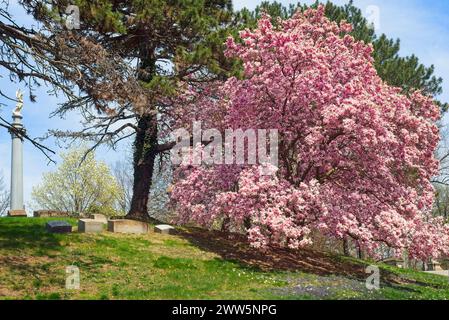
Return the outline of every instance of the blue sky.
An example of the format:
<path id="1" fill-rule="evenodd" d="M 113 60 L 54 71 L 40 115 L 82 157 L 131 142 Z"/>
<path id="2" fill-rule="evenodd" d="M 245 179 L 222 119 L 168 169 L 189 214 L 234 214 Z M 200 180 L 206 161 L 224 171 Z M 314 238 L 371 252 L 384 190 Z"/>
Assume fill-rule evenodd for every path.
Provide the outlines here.
<path id="1" fill-rule="evenodd" d="M 354 4 L 358 7 L 370 18 L 374 17 L 378 25 L 377 33 L 386 33 L 390 38 L 401 38 L 401 55 L 416 54 L 424 65 L 434 64 L 436 68 L 436 74 L 444 79 L 444 94 L 438 98 L 449 103 L 449 0 L 355 0 Z M 56 97 L 49 96 L 44 87 L 35 92 L 38 97 L 37 103 L 31 103 L 25 98 L 25 107 L 23 112 L 25 125 L 30 136 L 36 137 L 43 136 L 49 128 L 58 128 L 73 129 L 80 126 L 79 122 L 80 118 L 77 114 L 70 114 L 65 119 L 49 118 L 49 115 L 59 101 Z M 36 209 L 29 206 L 31 198 L 31 191 L 33 186 L 39 183 L 42 173 L 56 169 L 54 165 L 48 165 L 44 156 L 27 142 L 24 147 L 24 154 L 25 166 L 24 170 L 25 184 L 25 199 L 28 210 Z M 0 171 L 4 174 L 6 182 L 9 183 L 10 154 L 10 135 L 4 130 L 0 130 Z M 123 150 L 118 152 L 102 148 L 97 153 L 98 157 L 110 164 L 124 158 L 126 151 L 127 143 L 122 144 Z M 27 25 L 34 23 L 23 12 L 15 1 L 10 1 L 13 14 L 18 23 Z M 24 85 L 12 83 L 6 78 L 0 78 L 0 85 L 3 91 L 13 97 L 17 88 L 25 89 Z M 262 1 L 250 0 L 234 0 L 235 9 L 247 8 L 252 9 Z M 10 103 L 5 107 L 0 107 L 0 115 L 9 119 L 14 105 Z M 64 150 L 64 145 L 57 145 L 54 140 L 48 140 L 44 143 L 59 153 Z M 332 1 L 340 5 L 349 2 L 341 0 Z M 285 0 L 281 3 L 287 4 L 298 2 Z M 315 1 L 300 1 L 304 3 L 311 3 Z M 0 74 L 5 76 L 4 71 L 0 69 Z"/>

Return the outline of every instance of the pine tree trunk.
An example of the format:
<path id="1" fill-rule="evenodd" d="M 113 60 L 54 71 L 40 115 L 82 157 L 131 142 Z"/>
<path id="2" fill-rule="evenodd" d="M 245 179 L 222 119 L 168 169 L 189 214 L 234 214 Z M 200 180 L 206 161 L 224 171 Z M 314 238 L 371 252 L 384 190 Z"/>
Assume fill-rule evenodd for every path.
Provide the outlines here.
<path id="1" fill-rule="evenodd" d="M 134 171 L 133 194 L 130 206 L 130 210 L 126 216 L 129 219 L 144 221 L 148 221 L 148 204 L 150 189 L 152 185 L 152 180 L 155 160 L 157 155 L 158 131 L 156 113 L 145 113 L 139 118 L 134 145 L 133 163 L 134 167 Z M 154 48 L 147 47 L 143 42 L 140 49 L 142 56 L 137 76 L 140 81 L 146 82 L 150 82 L 156 71 L 156 61 L 154 57 Z"/>
<path id="2" fill-rule="evenodd" d="M 138 126 L 139 130 L 137 131 L 134 146 L 134 171 L 133 194 L 131 202 L 130 210 L 126 217 L 135 220 L 146 221 L 149 219 L 148 212 L 148 204 L 150 188 L 151 188 L 155 160 L 157 155 L 157 118 L 153 115 L 144 115 L 139 119 Z"/>

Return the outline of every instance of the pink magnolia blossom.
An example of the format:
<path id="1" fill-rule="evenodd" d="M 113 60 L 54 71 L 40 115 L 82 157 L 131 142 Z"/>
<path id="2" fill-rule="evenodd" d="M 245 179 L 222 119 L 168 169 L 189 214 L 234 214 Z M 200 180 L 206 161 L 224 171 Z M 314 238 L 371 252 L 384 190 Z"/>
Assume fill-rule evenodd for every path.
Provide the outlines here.
<path id="1" fill-rule="evenodd" d="M 266 15 L 261 18 L 256 29 L 241 31 L 239 40 L 228 38 L 226 56 L 241 58 L 244 68 L 244 79 L 231 78 L 222 84 L 214 84 L 214 96 L 195 100 L 194 92 L 189 92 L 192 102 L 178 125 L 188 125 L 195 119 L 217 128 L 266 129 L 279 129 L 279 169 L 272 176 L 262 176 L 257 166 L 182 166 L 177 169 L 172 198 L 182 222 L 193 221 L 209 227 L 220 220 L 248 234 L 249 241 L 256 247 L 263 249 L 273 245 L 297 248 L 309 245 L 311 230 L 318 230 L 336 239 L 353 238 L 366 252 L 374 254 L 380 244 L 386 244 L 401 254 L 406 248 L 412 257 L 420 258 L 435 257 L 449 251 L 448 227 L 440 220 L 431 218 L 434 190 L 430 182 L 431 177 L 437 174 L 438 162 L 433 156 L 440 137 L 435 122 L 439 117 L 439 110 L 433 100 L 419 92 L 407 95 L 383 82 L 374 69 L 371 46 L 357 41 L 349 35 L 350 25 L 331 22 L 324 16 L 324 6 L 319 6 L 317 10 L 298 11 L 291 19 L 280 21 L 278 26 L 272 26 L 270 17 Z"/>

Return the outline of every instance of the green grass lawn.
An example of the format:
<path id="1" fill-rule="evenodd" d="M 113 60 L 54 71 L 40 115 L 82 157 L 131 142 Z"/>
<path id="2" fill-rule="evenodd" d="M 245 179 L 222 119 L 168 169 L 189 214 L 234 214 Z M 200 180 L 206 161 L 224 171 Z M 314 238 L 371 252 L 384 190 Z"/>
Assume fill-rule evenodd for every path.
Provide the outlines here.
<path id="1" fill-rule="evenodd" d="M 122 235 L 106 232 L 94 235 L 73 233 L 64 235 L 50 234 L 45 231 L 45 222 L 52 219 L 36 218 L 0 218 L 0 299 L 7 299 L 311 299 L 449 299 L 449 278 L 385 266 L 381 266 L 381 290 L 371 292 L 365 288 L 365 268 L 368 262 L 306 250 L 295 252 L 284 250 L 269 254 L 260 253 L 248 247 L 241 237 L 193 229 L 183 230 L 176 236 L 162 235 L 153 233 L 143 236 Z M 75 265 L 80 269 L 80 290 L 65 290 L 66 266 Z M 68 221 L 76 227 L 76 219 L 63 219 Z"/>

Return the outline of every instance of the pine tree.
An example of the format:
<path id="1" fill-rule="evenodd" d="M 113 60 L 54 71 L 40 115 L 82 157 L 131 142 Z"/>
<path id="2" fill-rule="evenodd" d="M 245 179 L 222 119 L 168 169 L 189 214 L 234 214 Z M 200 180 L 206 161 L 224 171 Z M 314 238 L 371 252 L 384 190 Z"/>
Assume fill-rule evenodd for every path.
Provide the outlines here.
<path id="1" fill-rule="evenodd" d="M 153 97 L 143 112 L 132 114 L 129 119 L 135 118 L 136 125 L 131 126 L 134 130 L 134 181 L 132 202 L 128 217 L 135 219 L 147 219 L 147 205 L 156 157 L 167 150 L 159 145 L 162 125 L 158 120 L 158 114 L 168 107 L 166 101 L 176 94 L 179 82 L 204 82 L 213 80 L 219 77 L 225 77 L 227 70 L 233 67 L 225 60 L 222 49 L 232 17 L 232 5 L 230 0 L 146 0 L 120 1 L 98 0 L 94 1 L 78 0 L 74 4 L 78 6 L 80 15 L 80 29 L 73 32 L 99 44 L 109 52 L 120 55 L 123 59 L 133 65 L 138 80 Z M 39 1 L 29 0 L 23 2 L 24 7 L 38 20 L 48 25 L 54 24 L 63 15 L 70 1 Z M 93 109 L 93 106 L 77 105 L 72 101 L 67 107 L 59 110 L 60 114 L 75 108 L 84 110 Z"/>

